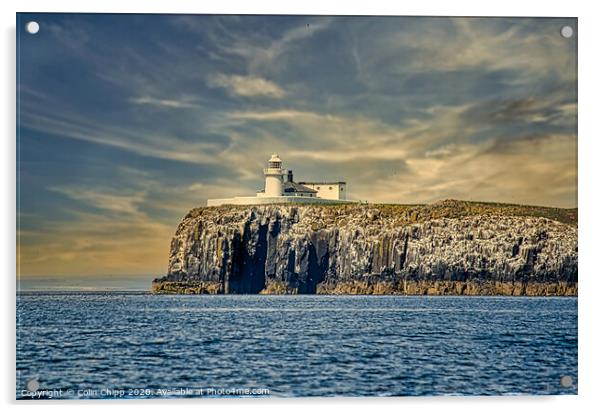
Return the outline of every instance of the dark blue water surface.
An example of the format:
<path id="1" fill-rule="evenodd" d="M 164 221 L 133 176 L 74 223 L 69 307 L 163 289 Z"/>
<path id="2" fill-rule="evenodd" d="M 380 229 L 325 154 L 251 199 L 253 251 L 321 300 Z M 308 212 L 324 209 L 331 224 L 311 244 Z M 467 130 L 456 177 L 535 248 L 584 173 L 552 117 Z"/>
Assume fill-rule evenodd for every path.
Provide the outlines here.
<path id="1" fill-rule="evenodd" d="M 346 296 L 155 296 L 147 294 L 112 293 L 22 293 L 17 296 L 17 397 L 72 397 L 95 398 L 134 397 L 221 396 L 261 394 L 276 396 L 360 396 L 546 394 L 577 394 L 577 298 Z M 28 381 L 30 390 L 38 388 L 37 393 L 24 393 Z"/>

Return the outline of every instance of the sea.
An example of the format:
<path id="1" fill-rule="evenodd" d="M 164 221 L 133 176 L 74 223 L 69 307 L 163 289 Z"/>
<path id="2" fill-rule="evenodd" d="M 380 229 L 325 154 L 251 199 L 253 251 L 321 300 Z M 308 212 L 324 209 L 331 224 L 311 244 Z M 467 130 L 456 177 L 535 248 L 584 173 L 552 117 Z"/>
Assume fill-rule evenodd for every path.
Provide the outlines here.
<path id="1" fill-rule="evenodd" d="M 154 295 L 143 292 L 52 291 L 48 292 L 22 292 L 17 295 L 16 399 L 83 399 L 211 397 L 427 396 L 461 395 L 544 395 L 577 394 L 577 299 L 565 297 L 474 297 L 384 296 Z"/>

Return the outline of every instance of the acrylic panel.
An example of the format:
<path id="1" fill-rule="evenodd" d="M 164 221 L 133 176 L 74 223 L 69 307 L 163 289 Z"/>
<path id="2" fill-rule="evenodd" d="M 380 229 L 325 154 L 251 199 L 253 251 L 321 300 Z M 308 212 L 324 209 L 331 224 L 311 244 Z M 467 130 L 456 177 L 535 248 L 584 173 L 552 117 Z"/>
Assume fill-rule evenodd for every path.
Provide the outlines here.
<path id="1" fill-rule="evenodd" d="M 577 18 L 248 15 L 189 15 L 17 13 L 17 220 L 16 399 L 127 399 L 131 398 L 501 395 L 577 394 Z"/>

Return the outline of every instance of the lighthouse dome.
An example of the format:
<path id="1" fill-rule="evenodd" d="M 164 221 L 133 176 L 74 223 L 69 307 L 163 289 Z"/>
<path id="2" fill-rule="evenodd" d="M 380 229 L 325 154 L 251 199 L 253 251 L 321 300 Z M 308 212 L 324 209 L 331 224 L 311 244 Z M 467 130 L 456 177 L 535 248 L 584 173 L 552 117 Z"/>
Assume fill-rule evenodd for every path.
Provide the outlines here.
<path id="1" fill-rule="evenodd" d="M 272 169 L 276 169 L 280 170 L 282 166 L 282 161 L 279 157 L 278 154 L 274 153 L 268 161 L 268 168 Z"/>

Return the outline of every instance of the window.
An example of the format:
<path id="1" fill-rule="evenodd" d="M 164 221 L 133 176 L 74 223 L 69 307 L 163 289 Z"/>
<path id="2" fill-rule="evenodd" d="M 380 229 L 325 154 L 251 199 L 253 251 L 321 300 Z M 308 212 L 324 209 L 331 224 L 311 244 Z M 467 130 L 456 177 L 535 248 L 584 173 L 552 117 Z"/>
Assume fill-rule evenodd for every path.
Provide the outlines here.
<path id="1" fill-rule="evenodd" d="M 320 190 L 320 186 L 317 186 L 317 190 Z"/>
<path id="2" fill-rule="evenodd" d="M 340 189 L 342 192 L 344 188 L 342 187 Z"/>
<path id="3" fill-rule="evenodd" d="M 331 187 L 333 186 L 329 187 L 329 191 L 330 190 L 334 189 Z"/>

